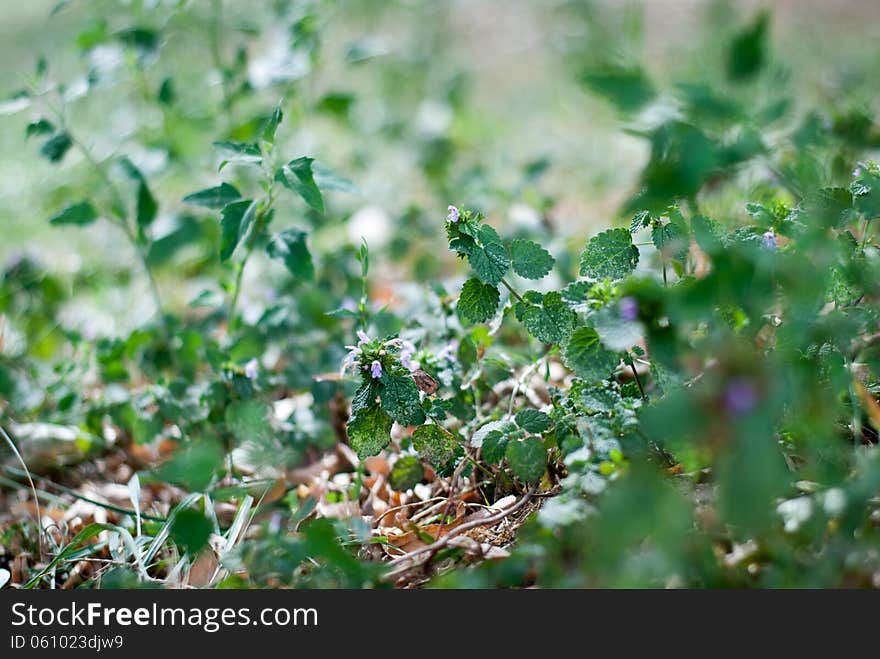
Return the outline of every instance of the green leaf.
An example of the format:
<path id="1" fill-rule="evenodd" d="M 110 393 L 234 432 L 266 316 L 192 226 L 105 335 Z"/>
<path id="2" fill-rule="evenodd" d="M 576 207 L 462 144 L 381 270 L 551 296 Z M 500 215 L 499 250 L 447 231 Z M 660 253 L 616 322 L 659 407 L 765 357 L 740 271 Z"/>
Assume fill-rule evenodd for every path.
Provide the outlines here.
<path id="1" fill-rule="evenodd" d="M 194 205 L 214 209 L 219 209 L 237 200 L 241 199 L 241 195 L 235 187 L 225 182 L 220 185 L 215 187 L 206 189 L 190 194 L 183 198 L 183 202 Z"/>
<path id="2" fill-rule="evenodd" d="M 542 433 L 551 427 L 552 423 L 550 417 L 545 413 L 535 409 L 526 409 L 518 412 L 515 418 L 517 425 L 521 428 L 532 433 Z"/>
<path id="3" fill-rule="evenodd" d="M 307 232 L 298 229 L 290 228 L 276 234 L 267 245 L 266 250 L 268 255 L 272 258 L 282 260 L 287 268 L 295 278 L 306 280 L 313 280 L 315 272 L 311 254 L 308 249 L 306 242 Z"/>
<path id="4" fill-rule="evenodd" d="M 624 112 L 632 112 L 639 109 L 651 101 L 655 95 L 654 87 L 649 78 L 642 68 L 637 66 L 625 66 L 617 64 L 609 63 L 586 70 L 581 76 L 581 81 L 594 92 L 603 96 Z"/>
<path id="5" fill-rule="evenodd" d="M 390 432 L 393 423 L 392 419 L 382 408 L 379 404 L 374 403 L 354 411 L 347 424 L 347 430 L 350 444 L 361 459 L 377 454 L 389 444 L 391 440 Z"/>
<path id="6" fill-rule="evenodd" d="M 605 379 L 612 373 L 619 363 L 619 359 L 617 355 L 606 350 L 602 345 L 598 334 L 595 329 L 588 327 L 581 327 L 573 332 L 564 350 L 564 362 L 576 375 L 590 383 Z"/>
<path id="7" fill-rule="evenodd" d="M 155 219 L 158 209 L 158 204 L 150 190 L 147 182 L 141 171 L 127 158 L 122 158 L 120 162 L 128 175 L 138 183 L 138 189 L 136 203 L 136 221 L 139 227 L 144 228 L 148 227 Z"/>
<path id="8" fill-rule="evenodd" d="M 220 258 L 223 262 L 228 259 L 250 228 L 255 218 L 257 204 L 252 200 L 242 200 L 225 205 L 221 211 L 221 237 Z"/>
<path id="9" fill-rule="evenodd" d="M 26 137 L 29 138 L 33 136 L 43 135 L 52 133 L 55 129 L 53 124 L 44 118 L 40 118 L 29 123 L 26 129 Z"/>
<path id="10" fill-rule="evenodd" d="M 700 214 L 692 216 L 691 225 L 695 240 L 697 244 L 703 251 L 711 253 L 718 249 L 722 245 L 724 232 L 720 223 L 713 219 Z"/>
<path id="11" fill-rule="evenodd" d="M 508 444 L 505 453 L 512 472 L 523 481 L 532 483 L 540 480 L 546 470 L 547 462 L 547 454 L 542 442 L 534 438 L 527 438 L 520 441 L 513 441 Z"/>
<path id="12" fill-rule="evenodd" d="M 736 81 L 741 81 L 751 78 L 763 67 L 766 57 L 766 42 L 769 20 L 769 14 L 764 11 L 757 15 L 753 23 L 738 33 L 734 38 L 729 48 L 727 67 L 729 79 Z"/>
<path id="13" fill-rule="evenodd" d="M 506 248 L 498 235 L 490 225 L 482 224 L 477 232 L 476 243 L 468 255 L 470 265 L 481 280 L 486 283 L 497 286 L 510 268 L 510 260 Z"/>
<path id="14" fill-rule="evenodd" d="M 315 182 L 312 167 L 313 158 L 307 157 L 302 157 L 291 161 L 283 168 L 279 169 L 276 173 L 276 180 L 295 192 L 312 208 L 320 213 L 324 213 L 324 203 L 320 190 Z M 289 177 L 288 172 L 292 174 L 294 178 Z"/>
<path id="15" fill-rule="evenodd" d="M 640 322 L 627 320 L 621 317 L 619 304 L 614 304 L 605 307 L 592 315 L 588 322 L 597 332 L 603 345 L 610 350 L 615 351 L 627 350 L 638 342 L 644 333 L 644 327 Z"/>
<path id="16" fill-rule="evenodd" d="M 528 240 L 516 239 L 511 242 L 511 261 L 514 271 L 519 275 L 528 279 L 541 279 L 549 273 L 555 264 L 555 259 L 544 249 L 538 244 Z"/>
<path id="17" fill-rule="evenodd" d="M 410 455 L 406 455 L 399 458 L 394 464 L 391 471 L 389 480 L 392 488 L 398 491 L 404 491 L 410 489 L 423 480 L 424 476 L 424 468 L 421 462 L 417 457 Z"/>
<path id="18" fill-rule="evenodd" d="M 421 426 L 412 434 L 413 445 L 421 457 L 435 467 L 441 467 L 453 458 L 457 447 L 457 442 L 445 433 L 435 424 Z"/>
<path id="19" fill-rule="evenodd" d="M 277 129 L 281 122 L 283 117 L 282 105 L 282 101 L 279 101 L 275 107 L 272 114 L 263 129 L 262 138 L 265 143 L 270 145 L 274 144 Z"/>
<path id="20" fill-rule="evenodd" d="M 67 206 L 49 220 L 50 224 L 57 225 L 77 225 L 82 226 L 90 224 L 95 221 L 98 217 L 97 211 L 87 199 Z"/>
<path id="21" fill-rule="evenodd" d="M 523 301 L 516 304 L 515 309 L 516 317 L 526 328 L 529 333 L 537 339 L 545 343 L 562 344 L 574 329 L 577 323 L 577 315 L 563 299 L 559 292 L 549 292 L 545 296 L 535 291 L 528 291 L 523 297 Z"/>
<path id="22" fill-rule="evenodd" d="M 377 403 L 378 391 L 378 385 L 377 381 L 371 378 L 366 378 L 353 397 L 351 407 L 352 415 Z"/>
<path id="23" fill-rule="evenodd" d="M 655 247 L 667 258 L 671 258 L 682 261 L 686 258 L 689 248 L 689 238 L 686 230 L 677 222 L 670 222 L 665 224 L 655 224 L 652 230 L 652 241 Z"/>
<path id="24" fill-rule="evenodd" d="M 224 158 L 219 167 L 221 171 L 225 166 L 231 162 L 238 162 L 254 164 L 258 164 L 262 162 L 262 152 L 257 144 L 226 141 L 219 141 L 212 144 L 218 150 Z"/>
<path id="25" fill-rule="evenodd" d="M 581 256 L 580 265 L 580 274 L 594 279 L 622 279 L 634 271 L 638 263 L 639 257 L 638 248 L 632 244 L 632 238 L 630 232 L 623 228 L 607 230 L 593 237 L 587 245 Z"/>
<path id="26" fill-rule="evenodd" d="M 630 228 L 630 232 L 634 234 L 640 230 L 649 227 L 652 219 L 652 216 L 650 212 L 646 210 L 642 210 L 635 215 L 631 221 Z"/>
<path id="27" fill-rule="evenodd" d="M 51 162 L 58 162 L 63 158 L 72 145 L 72 141 L 66 132 L 58 132 L 51 137 L 44 143 L 40 149 L 40 153 Z"/>
<path id="28" fill-rule="evenodd" d="M 500 299 L 499 291 L 494 285 L 482 283 L 478 278 L 471 278 L 464 283 L 457 307 L 457 311 L 462 318 L 473 323 L 483 323 L 491 319 L 496 313 Z"/>
<path id="29" fill-rule="evenodd" d="M 204 514 L 193 508 L 188 508 L 178 512 L 171 527 L 170 535 L 173 541 L 183 549 L 183 551 L 193 556 L 197 554 L 208 545 L 208 541 L 213 530 L 213 524 Z"/>
<path id="30" fill-rule="evenodd" d="M 487 462 L 493 464 L 499 463 L 505 456 L 507 446 L 509 442 L 509 438 L 506 434 L 499 430 L 494 430 L 487 434 L 483 441 L 481 448 L 481 457 Z"/>
<path id="31" fill-rule="evenodd" d="M 354 195 L 362 195 L 361 190 L 350 180 L 338 174 L 317 162 L 312 162 L 312 169 L 314 181 L 321 190 L 332 190 Z"/>
<path id="32" fill-rule="evenodd" d="M 420 403 L 419 389 L 412 377 L 407 373 L 403 375 L 391 375 L 387 372 L 383 372 L 380 382 L 379 395 L 382 407 L 395 421 L 404 426 L 412 426 L 421 425 L 426 419 Z"/>

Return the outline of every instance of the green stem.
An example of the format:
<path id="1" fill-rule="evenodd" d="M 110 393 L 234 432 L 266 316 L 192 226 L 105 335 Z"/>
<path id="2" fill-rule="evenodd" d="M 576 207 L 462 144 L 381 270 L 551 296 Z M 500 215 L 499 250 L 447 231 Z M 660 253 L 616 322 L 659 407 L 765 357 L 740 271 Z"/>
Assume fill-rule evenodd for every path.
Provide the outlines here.
<path id="1" fill-rule="evenodd" d="M 228 325 L 229 329 L 228 333 L 231 334 L 237 329 L 237 318 L 236 311 L 240 295 L 245 267 L 252 252 L 252 247 L 249 245 L 242 260 L 238 266 L 232 296 L 230 302 L 228 313 Z"/>
<path id="2" fill-rule="evenodd" d="M 234 284 L 227 317 L 228 334 L 232 334 L 238 327 L 237 309 L 242 287 L 243 277 L 245 268 L 254 250 L 257 239 L 263 229 L 263 224 L 274 203 L 274 191 L 270 182 L 264 205 L 258 209 L 255 217 L 253 229 L 247 243 L 244 255 L 239 265 Z"/>
<path id="3" fill-rule="evenodd" d="M 638 373 L 634 363 L 630 361 L 629 365 L 633 374 L 636 383 L 640 392 L 641 396 L 643 400 L 647 400 L 647 397 Z"/>
<path id="4" fill-rule="evenodd" d="M 517 301 L 522 302 L 524 301 L 522 297 L 517 293 L 507 281 L 506 279 L 502 278 L 500 282 L 504 285 Z"/>

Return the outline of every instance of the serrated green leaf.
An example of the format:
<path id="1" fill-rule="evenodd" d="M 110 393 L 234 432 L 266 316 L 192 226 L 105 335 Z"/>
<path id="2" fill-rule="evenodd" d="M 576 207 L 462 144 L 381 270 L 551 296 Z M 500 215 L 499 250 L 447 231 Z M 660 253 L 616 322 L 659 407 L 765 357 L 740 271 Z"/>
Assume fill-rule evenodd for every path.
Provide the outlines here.
<path id="1" fill-rule="evenodd" d="M 646 210 L 642 210 L 633 217 L 630 226 L 630 232 L 635 233 L 642 229 L 647 228 L 651 224 L 652 216 L 650 212 Z"/>
<path id="2" fill-rule="evenodd" d="M 529 291 L 523 297 L 523 301 L 516 304 L 515 311 L 518 320 L 523 323 L 529 333 L 543 343 L 562 344 L 574 329 L 577 323 L 577 315 L 562 298 L 561 294 L 555 291 L 542 295 L 534 291 Z"/>
<path id="3" fill-rule="evenodd" d="M 586 304 L 590 291 L 594 284 L 591 282 L 581 280 L 569 283 L 561 292 L 562 298 L 571 308 L 576 309 L 581 308 Z"/>
<path id="4" fill-rule="evenodd" d="M 517 413 L 515 419 L 518 426 L 527 431 L 533 433 L 541 433 L 549 429 L 552 424 L 550 417 L 545 413 L 535 409 L 525 409 Z"/>
<path id="5" fill-rule="evenodd" d="M 366 378 L 352 398 L 351 409 L 352 416 L 360 410 L 364 409 L 378 403 L 378 384 L 376 380 L 371 378 Z"/>
<path id="6" fill-rule="evenodd" d="M 454 457 L 457 442 L 445 433 L 435 424 L 421 426 L 416 429 L 412 435 L 413 445 L 423 459 L 435 467 L 441 467 Z"/>
<path id="7" fill-rule="evenodd" d="M 497 464 L 504 458 L 509 439 L 507 435 L 499 430 L 494 430 L 487 434 L 483 441 L 481 448 L 481 457 L 487 462 L 493 464 Z"/>
<path id="8" fill-rule="evenodd" d="M 619 357 L 603 347 L 599 336 L 595 329 L 588 327 L 581 327 L 573 332 L 564 350 L 564 362 L 577 376 L 590 383 L 602 380 L 610 376 L 619 363 Z"/>
<path id="9" fill-rule="evenodd" d="M 481 282 L 478 278 L 471 278 L 464 283 L 457 307 L 458 313 L 466 320 L 473 323 L 482 323 L 491 319 L 497 311 L 500 299 L 499 291 L 495 286 Z"/>
<path id="10" fill-rule="evenodd" d="M 546 470 L 547 462 L 547 454 L 542 442 L 534 438 L 527 438 L 520 441 L 513 441 L 508 443 L 505 453 L 512 472 L 523 481 L 532 483 L 540 480 Z"/>
<path id="11" fill-rule="evenodd" d="M 682 261 L 686 258 L 689 248 L 688 235 L 686 229 L 682 227 L 680 223 L 676 222 L 671 222 L 664 224 L 656 224 L 652 229 L 652 241 L 657 250 L 664 254 L 665 258 L 671 258 Z"/>
<path id="12" fill-rule="evenodd" d="M 312 208 L 320 213 L 324 213 L 324 203 L 320 190 L 315 182 L 312 167 L 313 158 L 308 157 L 303 157 L 290 161 L 287 165 L 276 172 L 276 180 L 296 193 Z"/>
<path id="13" fill-rule="evenodd" d="M 82 226 L 90 224 L 95 221 L 98 217 L 97 211 L 87 199 L 67 206 L 49 220 L 50 224 L 57 225 L 75 225 Z"/>
<path id="14" fill-rule="evenodd" d="M 392 375 L 385 371 L 380 380 L 379 395 L 382 407 L 396 422 L 404 426 L 412 426 L 421 425 L 425 420 L 425 415 L 420 403 L 419 389 L 412 377 L 408 374 Z"/>
<path id="15" fill-rule="evenodd" d="M 256 213 L 256 202 L 247 199 L 227 204 L 221 211 L 221 238 L 220 257 L 221 261 L 227 260 L 244 237 L 253 223 Z"/>
<path id="16" fill-rule="evenodd" d="M 468 257 L 471 266 L 476 274 L 484 282 L 496 286 L 507 273 L 510 267 L 510 260 L 506 248 L 498 235 L 490 225 L 482 224 L 477 232 L 476 243 L 470 251 Z"/>
<path id="17" fill-rule="evenodd" d="M 272 258 L 282 261 L 293 276 L 299 279 L 308 280 L 314 279 L 314 267 L 311 254 L 306 243 L 307 232 L 294 228 L 290 228 L 274 235 L 266 247 L 267 254 Z"/>
<path id="18" fill-rule="evenodd" d="M 513 269 L 518 275 L 528 279 L 541 279 L 551 271 L 555 263 L 555 259 L 544 249 L 538 244 L 528 240 L 518 239 L 511 242 L 511 261 Z"/>
<path id="19" fill-rule="evenodd" d="M 607 230 L 593 237 L 587 245 L 581 256 L 580 265 L 580 274 L 594 279 L 622 279 L 634 271 L 638 263 L 639 257 L 638 248 L 633 244 L 630 232 L 623 228 Z"/>
<path id="20" fill-rule="evenodd" d="M 218 186 L 206 189 L 190 194 L 183 198 L 182 202 L 206 208 L 219 209 L 235 201 L 241 199 L 241 195 L 237 189 L 232 185 L 224 182 Z"/>
<path id="21" fill-rule="evenodd" d="M 391 418 L 382 408 L 379 404 L 373 403 L 354 412 L 347 423 L 347 431 L 350 444 L 355 451 L 359 458 L 363 459 L 377 454 L 389 444 L 391 440 L 390 432 L 393 422 Z"/>
<path id="22" fill-rule="evenodd" d="M 395 462 L 390 474 L 389 481 L 392 488 L 398 491 L 404 491 L 410 489 L 420 482 L 424 477 L 424 468 L 421 462 L 417 457 L 410 455 L 406 455 L 401 457 Z"/>

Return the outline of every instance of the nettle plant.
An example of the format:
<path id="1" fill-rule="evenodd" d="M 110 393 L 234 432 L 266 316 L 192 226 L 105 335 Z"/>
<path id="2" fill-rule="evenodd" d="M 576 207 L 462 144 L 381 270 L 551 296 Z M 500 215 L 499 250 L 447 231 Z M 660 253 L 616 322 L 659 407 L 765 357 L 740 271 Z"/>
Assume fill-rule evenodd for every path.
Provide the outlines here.
<path id="1" fill-rule="evenodd" d="M 511 271 L 526 279 L 539 280 L 551 273 L 556 260 L 543 248 L 530 240 L 516 239 L 506 244 L 480 214 L 450 206 L 445 226 L 451 250 L 469 261 L 475 275 L 464 283 L 454 311 L 464 323 L 483 323 L 493 320 L 501 310 L 502 291 L 509 295 L 514 316 L 537 342 L 546 346 L 546 352 L 526 369 L 525 377 L 538 371 L 556 353 L 579 379 L 576 388 L 594 387 L 598 396 L 604 396 L 618 405 L 630 422 L 644 395 L 635 363 L 645 353 L 635 344 L 642 334 L 633 298 L 623 298 L 615 283 L 633 271 L 640 255 L 627 229 L 608 230 L 591 240 L 581 259 L 581 272 L 590 279 L 575 282 L 560 291 L 542 293 L 532 290 L 519 294 L 508 280 Z M 490 424 L 456 399 L 484 376 L 479 369 L 469 378 L 463 377 L 466 364 L 457 364 L 458 378 L 440 378 L 458 385 L 459 393 L 448 398 L 437 397 L 441 383 L 420 366 L 436 371 L 445 368 L 445 360 L 469 362 L 457 340 L 451 355 L 420 354 L 412 343 L 395 336 L 384 340 L 374 339 L 361 330 L 342 367 L 355 369 L 362 383 L 353 398 L 348 428 L 350 443 L 362 457 L 376 454 L 390 443 L 393 421 L 405 427 L 416 427 L 409 440 L 417 454 L 443 472 L 451 472 L 460 460 L 474 460 L 465 448 L 478 449 L 485 464 L 509 467 L 511 474 L 525 483 L 536 483 L 548 472 L 548 449 L 560 447 L 571 450 L 576 419 L 559 404 L 549 412 L 529 406 L 514 410 L 514 405 L 521 402 L 514 392 L 506 415 L 489 414 Z M 624 459 L 616 440 L 603 446 L 601 472 L 608 476 Z M 622 385 L 611 376 L 623 364 L 636 380 Z M 473 392 L 468 406 L 476 404 Z M 612 423 L 622 423 L 618 414 Z"/>

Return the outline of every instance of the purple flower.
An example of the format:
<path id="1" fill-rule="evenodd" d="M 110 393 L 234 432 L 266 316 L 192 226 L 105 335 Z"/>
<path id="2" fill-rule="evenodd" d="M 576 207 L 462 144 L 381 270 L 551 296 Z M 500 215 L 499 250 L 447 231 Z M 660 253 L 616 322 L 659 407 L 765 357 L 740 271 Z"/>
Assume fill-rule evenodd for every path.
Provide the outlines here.
<path id="1" fill-rule="evenodd" d="M 361 348 L 354 346 L 345 346 L 349 351 L 343 361 L 342 366 L 342 370 L 343 372 L 354 365 L 359 359 L 362 353 Z"/>
<path id="2" fill-rule="evenodd" d="M 772 230 L 769 230 L 762 235 L 762 247 L 766 249 L 774 252 L 777 248 L 776 236 Z"/>
<path id="3" fill-rule="evenodd" d="M 443 359 L 453 359 L 459 347 L 459 340 L 454 339 L 448 343 L 436 356 L 438 360 Z"/>
<path id="4" fill-rule="evenodd" d="M 858 177 L 861 176 L 862 172 L 860 168 L 855 168 L 852 173 L 853 178 L 854 177 Z"/>
<path id="5" fill-rule="evenodd" d="M 636 299 L 630 296 L 621 298 L 619 305 L 619 311 L 621 319 L 631 322 L 636 321 L 638 317 L 638 304 Z"/>
<path id="6" fill-rule="evenodd" d="M 255 380 L 257 377 L 259 368 L 259 364 L 256 358 L 253 358 L 246 363 L 243 368 L 245 377 L 250 380 Z"/>
<path id="7" fill-rule="evenodd" d="M 399 360 L 402 365 L 410 371 L 418 369 L 420 365 L 419 362 L 412 360 L 416 350 L 415 346 L 410 341 L 401 341 L 401 351 L 399 355 Z"/>
<path id="8" fill-rule="evenodd" d="M 377 379 L 381 378 L 382 374 L 382 365 L 378 360 L 374 360 L 371 365 L 370 369 L 371 375 L 373 379 Z"/>
<path id="9" fill-rule="evenodd" d="M 449 222 L 454 223 L 459 221 L 460 217 L 460 213 L 458 208 L 452 205 L 448 205 L 448 214 L 445 221 Z"/>
<path id="10" fill-rule="evenodd" d="M 724 397 L 725 407 L 729 414 L 742 414 L 752 410 L 757 401 L 757 392 L 755 387 L 751 380 L 747 378 L 739 377 L 731 380 L 726 389 Z"/>
<path id="11" fill-rule="evenodd" d="M 358 338 L 357 346 L 359 347 L 366 343 L 371 341 L 370 337 L 362 330 L 358 330 L 356 333 Z"/>

